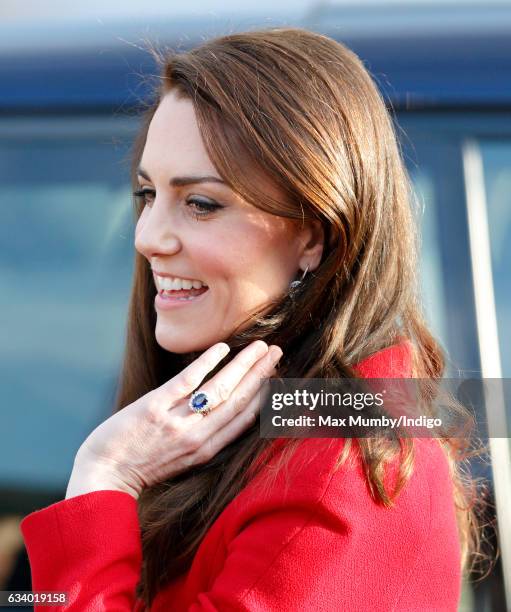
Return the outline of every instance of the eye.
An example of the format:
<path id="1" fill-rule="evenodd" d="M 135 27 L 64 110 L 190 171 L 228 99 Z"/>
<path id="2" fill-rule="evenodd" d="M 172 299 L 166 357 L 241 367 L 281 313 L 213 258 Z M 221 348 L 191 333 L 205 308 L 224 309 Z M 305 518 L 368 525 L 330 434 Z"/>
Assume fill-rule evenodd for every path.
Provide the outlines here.
<path id="1" fill-rule="evenodd" d="M 189 208 L 192 215 L 196 218 L 205 217 L 217 210 L 223 208 L 223 206 L 212 200 L 199 196 L 187 197 L 186 204 Z M 156 194 L 155 190 L 151 189 L 140 189 L 133 192 L 133 196 L 142 200 L 143 204 L 149 207 L 154 201 Z"/>
<path id="2" fill-rule="evenodd" d="M 141 199 L 144 204 L 148 206 L 149 202 L 153 202 L 156 194 L 154 190 L 148 189 L 139 189 L 141 190 L 134 191 L 133 194 L 137 199 Z"/>
<path id="3" fill-rule="evenodd" d="M 186 202 L 190 209 L 192 214 L 195 218 L 204 217 L 212 213 L 216 210 L 223 208 L 223 206 L 210 199 L 197 196 L 187 198 Z"/>

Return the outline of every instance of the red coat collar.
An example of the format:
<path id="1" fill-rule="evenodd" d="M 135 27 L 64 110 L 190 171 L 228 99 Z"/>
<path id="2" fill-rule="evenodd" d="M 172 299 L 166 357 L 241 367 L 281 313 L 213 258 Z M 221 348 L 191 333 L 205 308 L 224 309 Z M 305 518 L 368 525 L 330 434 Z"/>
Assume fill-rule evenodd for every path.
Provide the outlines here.
<path id="1" fill-rule="evenodd" d="M 413 378 L 412 369 L 413 346 L 411 342 L 403 338 L 402 340 L 391 346 L 376 352 L 358 363 L 354 368 L 363 378 Z M 258 465 L 264 458 L 271 447 L 275 450 L 285 445 L 287 438 L 275 438 L 271 444 L 254 462 L 254 466 Z"/>
<path id="2" fill-rule="evenodd" d="M 413 351 L 412 343 L 408 340 L 403 340 L 398 343 L 374 353 L 360 362 L 354 367 L 361 376 L 365 378 L 409 378 L 413 377 L 412 371 Z"/>

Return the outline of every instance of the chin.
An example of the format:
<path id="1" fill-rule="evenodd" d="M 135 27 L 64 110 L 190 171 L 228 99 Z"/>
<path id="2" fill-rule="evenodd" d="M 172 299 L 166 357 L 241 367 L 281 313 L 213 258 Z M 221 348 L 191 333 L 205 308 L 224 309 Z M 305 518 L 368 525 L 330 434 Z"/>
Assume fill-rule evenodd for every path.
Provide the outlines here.
<path id="1" fill-rule="evenodd" d="M 169 332 L 162 332 L 158 333 L 158 325 L 155 336 L 156 342 L 166 351 L 178 354 L 185 354 L 195 352 L 203 352 L 214 344 L 223 340 L 221 339 L 210 339 L 202 340 L 198 337 L 182 336 Z"/>
<path id="2" fill-rule="evenodd" d="M 157 343 L 165 350 L 172 353 L 179 354 L 185 354 L 193 352 L 202 352 L 210 347 L 197 342 L 192 342 L 186 341 L 180 342 L 175 340 L 167 341 L 161 341 L 157 339 Z"/>

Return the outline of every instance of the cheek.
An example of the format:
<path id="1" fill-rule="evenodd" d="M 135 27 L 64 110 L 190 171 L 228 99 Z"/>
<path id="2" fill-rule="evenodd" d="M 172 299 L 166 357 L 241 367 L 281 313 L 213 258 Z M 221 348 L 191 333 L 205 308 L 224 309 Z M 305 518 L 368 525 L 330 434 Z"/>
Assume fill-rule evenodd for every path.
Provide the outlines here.
<path id="1" fill-rule="evenodd" d="M 264 231 L 260 230 L 254 233 L 254 239 L 250 241 L 250 247 L 253 254 L 261 264 L 261 268 L 260 272 L 266 276 L 272 276 L 274 282 L 278 284 L 293 274 L 297 263 L 297 251 L 294 233 L 290 229 L 287 221 L 280 218 L 267 227 Z"/>
<path id="2" fill-rule="evenodd" d="M 295 273 L 297 262 L 295 240 L 288 221 L 266 214 L 257 215 L 251 214 L 249 218 L 229 218 L 229 223 L 208 226 L 206 231 L 185 242 L 186 255 L 193 263 L 192 269 L 206 281 L 211 283 L 215 291 L 213 296 L 229 310 L 259 305 L 267 299 L 276 297 L 286 290 L 289 280 Z M 217 302 L 217 306 L 223 311 L 221 304 Z"/>
<path id="3" fill-rule="evenodd" d="M 222 251 L 218 256 L 218 260 L 221 260 L 225 270 L 229 272 L 230 276 L 236 277 L 241 281 L 252 278 L 253 279 L 259 276 L 261 272 L 261 268 L 264 268 L 272 257 L 275 251 L 275 244 L 271 241 L 266 233 L 256 228 L 250 228 L 250 230 L 238 233 L 235 235 L 231 234 L 224 240 Z"/>
<path id="4" fill-rule="evenodd" d="M 290 234 L 274 224 L 270 225 L 248 225 L 241 231 L 224 236 L 218 251 L 215 249 L 204 255 L 220 271 L 221 269 L 228 283 L 230 291 L 240 292 L 239 296 L 229 296 L 245 302 L 261 303 L 265 299 L 278 297 L 287 286 L 289 279 L 293 275 L 297 264 L 294 243 Z"/>
<path id="5" fill-rule="evenodd" d="M 265 258 L 272 249 L 271 241 L 268 240 L 268 235 L 259 228 L 248 223 L 229 223 L 228 227 L 219 231 L 211 231 L 206 233 L 202 240 L 197 240 L 194 246 L 188 242 L 188 248 L 191 253 L 195 262 L 195 267 L 214 277 L 223 278 L 231 282 L 236 280 L 240 281 L 253 275 L 254 270 Z"/>

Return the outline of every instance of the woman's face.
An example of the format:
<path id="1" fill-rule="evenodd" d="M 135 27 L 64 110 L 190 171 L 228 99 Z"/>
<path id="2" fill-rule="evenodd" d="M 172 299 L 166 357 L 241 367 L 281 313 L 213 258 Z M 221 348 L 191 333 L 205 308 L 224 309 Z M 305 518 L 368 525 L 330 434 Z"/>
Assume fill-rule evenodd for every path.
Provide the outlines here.
<path id="1" fill-rule="evenodd" d="M 242 199 L 223 182 L 207 154 L 201 138 L 192 102 L 188 99 L 178 97 L 172 90 L 162 100 L 150 124 L 139 170 L 140 189 L 148 191 L 144 196 L 146 203 L 135 230 L 135 247 L 148 261 L 152 268 L 156 294 L 163 290 L 156 273 L 162 273 L 174 278 L 202 281 L 206 287 L 191 292 L 201 294 L 189 300 L 179 299 L 190 295 L 189 290 L 177 284 L 165 295 L 168 299 L 158 296 L 155 301 L 157 320 L 155 333 L 158 344 L 169 352 L 182 353 L 203 350 L 227 338 L 237 327 L 239 332 L 251 323 L 238 327 L 247 316 L 270 300 L 283 295 L 300 269 L 318 267 L 323 245 L 314 243 L 317 233 L 308 227 L 298 228 L 296 222 L 261 211 Z M 272 184 L 262 185 L 273 196 L 280 195 Z M 245 170 L 250 177 L 250 167 Z"/>

